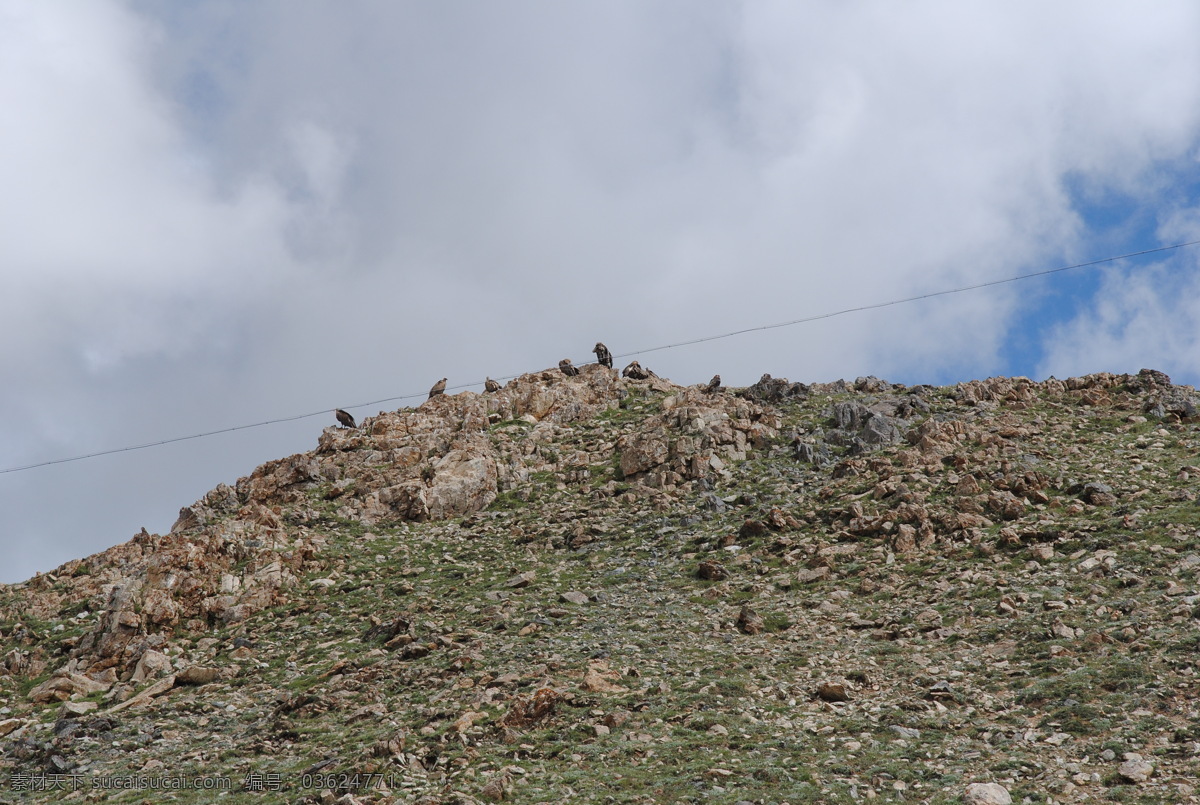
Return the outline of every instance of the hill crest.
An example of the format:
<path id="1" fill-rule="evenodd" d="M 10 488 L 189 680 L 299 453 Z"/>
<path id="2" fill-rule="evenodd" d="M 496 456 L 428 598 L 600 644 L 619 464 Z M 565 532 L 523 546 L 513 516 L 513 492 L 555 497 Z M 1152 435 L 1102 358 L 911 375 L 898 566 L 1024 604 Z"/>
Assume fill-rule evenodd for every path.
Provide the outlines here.
<path id="1" fill-rule="evenodd" d="M 530 786 L 496 759 L 532 729 L 566 720 L 589 734 L 588 747 L 616 730 L 626 763 L 660 739 L 629 698 L 658 698 L 661 723 L 704 721 L 692 696 L 673 696 L 674 685 L 707 667 L 718 690 L 723 676 L 701 660 L 695 668 L 674 658 L 712 642 L 769 657 L 809 634 L 858 659 L 801 686 L 820 712 L 840 716 L 897 693 L 881 680 L 879 646 L 903 647 L 900 665 L 969 644 L 976 653 L 994 651 L 1009 621 L 1035 620 L 1046 636 L 1063 644 L 1036 661 L 1067 674 L 1070 658 L 1089 652 L 1125 667 L 1147 634 L 1135 618 L 1094 616 L 1115 589 L 1142 574 L 1162 585 L 1145 592 L 1166 669 L 1195 595 L 1195 420 L 1200 397 L 1155 371 L 1038 382 L 1007 377 L 942 388 L 897 386 L 874 378 L 803 385 L 767 376 L 747 389 L 710 391 L 657 378 L 631 381 L 597 365 L 523 375 L 496 392 L 437 396 L 417 407 L 366 418 L 357 429 L 326 428 L 315 449 L 263 465 L 184 509 L 167 535 L 148 534 L 0 591 L 0 691 L 10 698 L 0 771 L 98 771 L 122 765 L 86 742 L 95 717 L 158 711 L 243 688 L 256 667 L 274 674 L 258 691 L 273 691 L 277 708 L 253 715 L 274 737 L 259 752 L 291 756 L 293 773 L 314 750 L 337 749 L 346 768 L 410 773 L 414 795 L 451 798 L 442 758 L 449 740 L 461 747 L 458 771 L 477 768 L 479 786 L 465 797 L 494 798 Z M 633 622 L 595 627 L 616 643 L 603 651 L 584 638 L 598 616 L 576 612 L 662 606 L 673 617 L 696 625 L 672 636 L 669 622 L 650 629 L 670 648 L 653 674 L 616 646 L 639 643 Z M 1029 692 L 1039 683 L 979 693 L 974 706 L 956 693 L 955 676 L 932 680 L 916 713 L 1073 707 Z M 310 690 L 342 695 L 366 710 L 373 738 L 365 745 L 351 731 L 332 744 L 292 734 L 297 716 L 323 724 Z M 367 696 L 363 680 L 383 672 L 411 683 L 450 679 L 444 712 L 406 695 Z M 1175 679 L 1175 705 L 1149 711 L 1188 739 L 1194 674 Z M 849 796 L 849 784 L 762 779 L 744 791 Z M 723 775 L 689 771 L 677 790 L 736 791 Z M 771 686 L 743 682 L 731 697 L 739 713 Z M 882 795 L 886 779 L 864 768 L 840 775 Z M 701 730 L 704 745 L 729 734 L 728 713 Z M 376 786 L 337 794 L 379 801 L 396 795 Z M 344 629 L 316 641 L 320 624 L 349 617 Z M 279 641 L 279 628 L 308 635 L 294 646 Z M 193 724 L 186 739 L 201 745 L 211 733 Z M 1145 543 L 1127 565 L 1121 542 Z M 515 638 L 525 653 L 516 661 L 503 653 Z M 1036 597 L 1014 577 L 1052 590 Z"/>

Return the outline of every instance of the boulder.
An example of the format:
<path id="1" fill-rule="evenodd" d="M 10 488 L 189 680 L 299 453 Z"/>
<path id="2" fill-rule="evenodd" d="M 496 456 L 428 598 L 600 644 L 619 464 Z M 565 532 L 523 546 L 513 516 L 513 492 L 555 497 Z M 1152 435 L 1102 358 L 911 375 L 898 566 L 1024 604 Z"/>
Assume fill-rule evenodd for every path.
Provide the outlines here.
<path id="1" fill-rule="evenodd" d="M 176 681 L 178 685 L 193 685 L 198 686 L 212 683 L 219 678 L 219 671 L 217 668 L 204 666 L 191 666 L 176 674 Z"/>
<path id="2" fill-rule="evenodd" d="M 434 476 L 425 495 L 428 517 L 437 520 L 447 519 L 473 513 L 487 507 L 497 496 L 497 472 L 495 460 L 490 456 L 455 449 L 434 464 Z"/>
<path id="3" fill-rule="evenodd" d="M 668 444 L 663 435 L 656 433 L 639 433 L 624 436 L 618 440 L 617 448 L 620 453 L 620 469 L 623 476 L 628 478 L 656 467 L 666 462 L 669 454 Z"/>
<path id="4" fill-rule="evenodd" d="M 973 783 L 967 786 L 963 799 L 964 805 L 1011 805 L 1012 801 L 1011 795 L 1005 787 L 996 783 Z"/>
<path id="5" fill-rule="evenodd" d="M 1123 763 L 1119 766 L 1117 773 L 1126 780 L 1135 784 L 1146 782 L 1153 775 L 1154 765 L 1139 755 L 1130 752 Z"/>
<path id="6" fill-rule="evenodd" d="M 833 424 L 836 428 L 847 433 L 852 442 L 856 442 L 865 447 L 875 447 L 900 441 L 902 435 L 898 421 L 887 415 L 874 410 L 859 402 L 849 401 L 836 403 L 832 407 Z"/>
<path id="7" fill-rule="evenodd" d="M 772 378 L 770 374 L 764 374 L 757 383 L 743 390 L 741 394 L 744 398 L 773 403 L 783 402 L 788 399 L 806 397 L 809 393 L 809 387 L 801 383 L 791 383 L 785 378 Z"/>
<path id="8" fill-rule="evenodd" d="M 172 664 L 170 658 L 156 650 L 148 650 L 142 654 L 135 667 L 130 682 L 139 683 L 153 677 L 166 674 L 172 672 Z"/>
<path id="9" fill-rule="evenodd" d="M 86 696 L 108 690 L 111 685 L 99 682 L 81 674 L 70 672 L 59 672 L 46 681 L 32 689 L 29 694 L 30 700 L 35 703 L 47 703 L 57 701 L 66 701 L 76 694 Z"/>

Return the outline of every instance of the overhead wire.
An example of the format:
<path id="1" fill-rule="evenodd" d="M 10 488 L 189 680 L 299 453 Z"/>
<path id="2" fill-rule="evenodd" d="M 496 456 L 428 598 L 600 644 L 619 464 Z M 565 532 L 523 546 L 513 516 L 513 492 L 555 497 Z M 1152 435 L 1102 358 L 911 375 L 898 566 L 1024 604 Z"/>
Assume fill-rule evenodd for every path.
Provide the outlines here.
<path id="1" fill-rule="evenodd" d="M 712 336 L 708 336 L 623 354 L 615 357 L 626 357 L 717 340 L 753 332 L 769 330 L 822 320 L 853 313 L 877 309 L 1021 281 L 1063 272 L 1186 247 L 1200 244 L 1200 239 L 1187 242 L 1055 268 L 951 289 L 941 290 L 895 300 L 858 306 L 773 324 L 747 328 Z"/>
<path id="2" fill-rule="evenodd" d="M 624 358 L 724 339 L 753 332 L 765 331 L 828 319 L 853 313 L 868 311 L 991 287 L 1178 249 L 1200 244 L 1200 239 L 1034 272 L 882 302 L 857 306 L 772 324 L 746 328 L 618 354 L 612 357 Z M 14 473 L 43 467 L 138 450 L 326 415 L 333 409 L 329 408 L 318 411 L 273 419 L 193 434 L 1 469 L 0 474 Z M 386 403 L 420 398 L 428 392 L 416 392 L 340 407 L 351 410 Z M 483 384 L 483 379 L 447 387 L 447 391 L 464 389 Z M 519 377 L 523 373 L 516 373 L 495 378 L 506 381 Z"/>

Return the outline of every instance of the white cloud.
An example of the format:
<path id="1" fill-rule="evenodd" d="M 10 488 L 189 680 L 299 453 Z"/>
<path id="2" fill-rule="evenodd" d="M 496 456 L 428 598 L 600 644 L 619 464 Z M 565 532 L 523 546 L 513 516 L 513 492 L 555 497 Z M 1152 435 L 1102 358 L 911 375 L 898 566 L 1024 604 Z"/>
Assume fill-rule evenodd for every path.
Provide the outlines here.
<path id="1" fill-rule="evenodd" d="M 761 2 L 705 6 L 681 2 L 448 4 L 275 2 L 30 4 L 0 0 L 0 105 L 17 124 L 0 128 L 0 282 L 1 443 L 13 446 L 12 464 L 422 390 L 443 375 L 460 382 L 583 359 L 599 337 L 617 353 L 962 285 L 1096 255 L 1081 203 L 1121 193 L 1133 204 L 1170 204 L 1162 220 L 1196 204 L 1173 187 L 1176 168 L 1200 148 L 1200 6 L 1161 2 L 1151 12 L 1116 3 L 871 5 Z M 990 375 L 1005 363 L 1005 333 L 1034 286 L 1007 286 L 648 355 L 643 362 L 681 381 L 753 382 L 763 371 L 809 381 L 869 373 L 916 382 Z M 1083 365 L 1089 356 L 1120 362 L 1168 340 L 1154 317 L 1194 322 L 1189 305 L 1156 290 L 1192 291 L 1174 267 L 1155 285 L 1106 285 L 1125 297 L 1062 328 L 1046 366 Z M 146 503 L 119 482 L 82 519 L 46 504 L 64 491 L 47 481 L 43 499 L 0 481 L 7 532 L 37 536 L 56 561 L 122 539 L 145 522 Z M 282 438 L 261 430 L 211 453 L 163 453 L 154 511 L 173 510 L 279 452 L 310 448 L 318 424 L 308 423 Z"/>
<path id="2" fill-rule="evenodd" d="M 1145 367 L 1167 372 L 1175 382 L 1196 385 L 1200 375 L 1200 257 L 1195 246 L 1171 253 L 1166 259 L 1107 269 L 1101 287 L 1092 304 L 1073 319 L 1055 328 L 1046 339 L 1046 355 L 1039 368 L 1042 374 L 1063 377 L 1103 371 L 1135 373 Z M 1200 207 L 1170 211 L 1159 233 L 1165 243 L 1200 240 Z"/>
<path id="3" fill-rule="evenodd" d="M 150 90 L 147 78 L 148 54 L 157 44 L 154 28 L 113 4 L 96 3 L 83 7 L 6 3 L 0 32 L 0 107 L 10 110 L 13 123 L 0 129 L 0 161 L 7 188 L 0 196 L 0 215 L 8 224 L 0 255 L 7 292 L 0 297 L 0 366 L 41 374 L 47 370 L 40 352 L 59 349 L 56 358 L 83 355 L 88 369 L 100 372 L 135 354 L 177 353 L 209 327 L 213 304 L 230 304 L 226 287 L 235 280 L 252 289 L 254 274 L 279 262 L 279 250 L 272 237 L 286 209 L 276 193 L 249 177 L 234 199 L 216 199 L 202 161 L 184 143 L 165 100 Z"/>

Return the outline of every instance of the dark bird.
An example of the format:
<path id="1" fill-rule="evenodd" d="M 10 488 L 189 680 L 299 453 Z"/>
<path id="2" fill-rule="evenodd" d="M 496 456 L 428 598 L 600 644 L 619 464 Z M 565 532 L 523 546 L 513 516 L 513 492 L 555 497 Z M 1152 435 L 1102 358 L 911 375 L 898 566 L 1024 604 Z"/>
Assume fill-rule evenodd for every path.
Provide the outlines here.
<path id="1" fill-rule="evenodd" d="M 597 342 L 593 350 L 596 355 L 598 363 L 610 369 L 614 366 L 612 356 L 607 347 L 601 342 Z"/>
<path id="2" fill-rule="evenodd" d="M 719 373 L 712 378 L 704 389 L 704 393 L 714 393 L 721 390 L 721 378 Z"/>
<path id="3" fill-rule="evenodd" d="M 622 370 L 622 376 L 630 379 L 639 380 L 644 380 L 649 378 L 653 373 L 648 370 L 643 368 L 638 361 L 634 360 Z"/>
<path id="4" fill-rule="evenodd" d="M 562 372 L 569 377 L 578 375 L 578 369 L 574 366 L 569 358 L 564 358 L 559 363 L 559 367 Z"/>
<path id="5" fill-rule="evenodd" d="M 485 382 L 485 392 L 491 393 L 492 392 L 496 392 L 500 390 L 501 386 L 498 382 L 491 379 L 492 378 L 487 378 Z"/>
<path id="6" fill-rule="evenodd" d="M 441 380 L 434 384 L 429 393 L 429 399 L 444 394 L 447 382 L 447 378 L 442 378 Z"/>
<path id="7" fill-rule="evenodd" d="M 347 412 L 341 409 L 335 409 L 335 414 L 338 421 L 342 426 L 349 428 L 356 428 L 357 426 L 354 417 Z"/>

